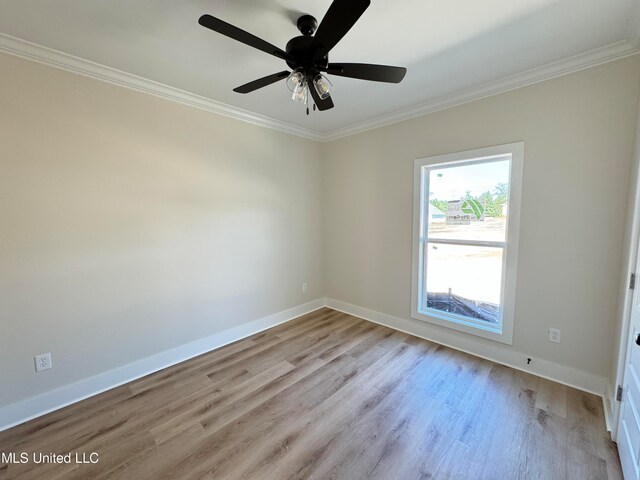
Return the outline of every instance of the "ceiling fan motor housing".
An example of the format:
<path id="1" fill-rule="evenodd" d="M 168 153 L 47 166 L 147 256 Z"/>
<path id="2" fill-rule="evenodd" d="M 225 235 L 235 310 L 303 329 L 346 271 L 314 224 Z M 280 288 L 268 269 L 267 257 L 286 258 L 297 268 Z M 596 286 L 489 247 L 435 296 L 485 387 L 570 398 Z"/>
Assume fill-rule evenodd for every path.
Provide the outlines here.
<path id="1" fill-rule="evenodd" d="M 305 32 L 314 32 L 317 24 L 315 18 L 309 15 L 304 15 L 298 19 L 298 28 L 304 34 L 293 38 L 285 46 L 285 51 L 295 59 L 295 62 L 287 61 L 288 66 L 293 69 L 302 67 L 307 73 L 312 73 L 318 70 L 318 68 L 326 68 L 328 61 L 328 55 L 319 56 L 312 47 L 313 37 L 309 34 L 305 34 Z M 313 25 L 312 29 L 309 25 Z"/>

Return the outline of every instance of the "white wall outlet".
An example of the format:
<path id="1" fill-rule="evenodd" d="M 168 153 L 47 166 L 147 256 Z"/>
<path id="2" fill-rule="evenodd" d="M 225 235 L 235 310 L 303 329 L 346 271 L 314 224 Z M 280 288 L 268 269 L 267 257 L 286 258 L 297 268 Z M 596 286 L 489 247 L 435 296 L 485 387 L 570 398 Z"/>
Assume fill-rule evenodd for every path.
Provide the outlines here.
<path id="1" fill-rule="evenodd" d="M 553 342 L 554 343 L 561 343 L 561 329 L 555 328 L 549 328 L 549 341 Z"/>
<path id="2" fill-rule="evenodd" d="M 308 291 L 308 285 L 305 281 L 302 285 L 302 292 L 306 292 L 305 293 Z"/>
<path id="3" fill-rule="evenodd" d="M 44 353 L 46 354 L 41 354 L 34 357 L 35 359 L 35 364 L 36 372 L 38 372 L 52 368 L 52 362 L 50 353 Z"/>

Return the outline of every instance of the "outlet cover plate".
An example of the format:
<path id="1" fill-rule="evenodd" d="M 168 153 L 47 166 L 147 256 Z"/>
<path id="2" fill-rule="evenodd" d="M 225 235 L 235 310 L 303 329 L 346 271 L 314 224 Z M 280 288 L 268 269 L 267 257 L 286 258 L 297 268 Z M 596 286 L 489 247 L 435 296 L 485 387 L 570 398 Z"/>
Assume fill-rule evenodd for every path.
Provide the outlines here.
<path id="1" fill-rule="evenodd" d="M 41 354 L 34 357 L 35 359 L 35 364 L 36 372 L 38 372 L 52 368 L 51 353 L 44 353 L 46 354 Z"/>
<path id="2" fill-rule="evenodd" d="M 549 331 L 549 341 L 555 343 L 561 343 L 561 330 L 557 328 L 550 328 Z"/>

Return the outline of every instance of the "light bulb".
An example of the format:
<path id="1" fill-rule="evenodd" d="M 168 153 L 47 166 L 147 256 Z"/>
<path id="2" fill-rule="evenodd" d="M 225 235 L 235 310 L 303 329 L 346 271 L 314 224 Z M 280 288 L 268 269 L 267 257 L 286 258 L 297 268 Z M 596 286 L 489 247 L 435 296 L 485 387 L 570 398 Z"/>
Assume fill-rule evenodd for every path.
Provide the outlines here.
<path id="1" fill-rule="evenodd" d="M 330 92 L 332 85 L 328 78 L 321 74 L 319 74 L 314 78 L 313 83 L 316 91 L 321 99 L 325 99 L 330 96 Z"/>
<path id="2" fill-rule="evenodd" d="M 295 93 L 303 90 L 306 85 L 306 80 L 302 69 L 297 69 L 292 72 L 289 76 L 286 81 L 287 86 L 289 90 Z"/>

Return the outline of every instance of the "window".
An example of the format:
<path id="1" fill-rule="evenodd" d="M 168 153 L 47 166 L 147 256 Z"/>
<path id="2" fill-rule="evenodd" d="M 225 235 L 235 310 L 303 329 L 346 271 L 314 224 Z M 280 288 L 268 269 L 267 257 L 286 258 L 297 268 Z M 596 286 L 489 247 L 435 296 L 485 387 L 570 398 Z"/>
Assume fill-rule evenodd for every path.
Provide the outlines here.
<path id="1" fill-rule="evenodd" d="M 412 312 L 414 318 L 506 343 L 512 343 L 517 263 L 517 243 L 524 146 L 523 142 L 415 160 L 414 173 L 414 218 Z"/>

